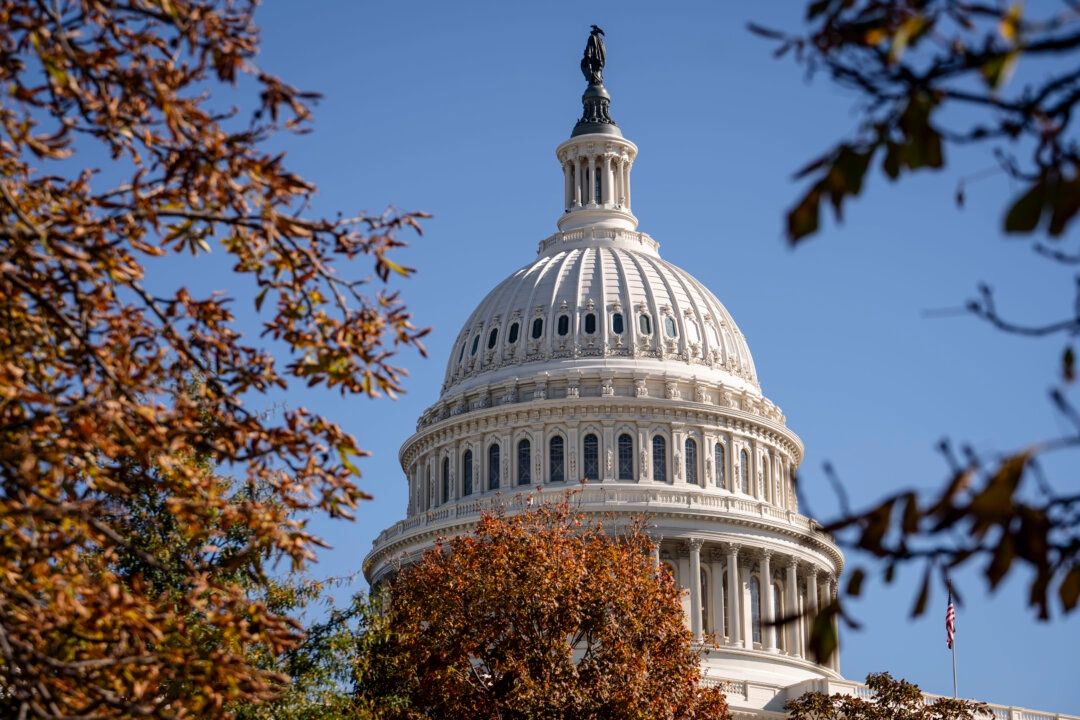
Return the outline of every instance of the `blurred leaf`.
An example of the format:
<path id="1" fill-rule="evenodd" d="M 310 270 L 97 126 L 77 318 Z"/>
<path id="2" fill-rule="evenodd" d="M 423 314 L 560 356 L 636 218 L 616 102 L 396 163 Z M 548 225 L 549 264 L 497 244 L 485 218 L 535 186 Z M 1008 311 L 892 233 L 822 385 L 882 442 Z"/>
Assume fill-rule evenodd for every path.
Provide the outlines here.
<path id="1" fill-rule="evenodd" d="M 803 238 L 816 232 L 819 226 L 819 217 L 820 191 L 815 185 L 788 215 L 787 232 L 788 239 L 791 244 L 795 244 Z"/>
<path id="2" fill-rule="evenodd" d="M 1014 71 L 1020 55 L 1020 51 L 1013 50 L 1006 53 L 996 56 L 984 64 L 981 68 L 983 79 L 991 90 L 996 90 L 1001 86 L 1007 83 Z"/>
<path id="3" fill-rule="evenodd" d="M 1062 377 L 1065 382 L 1073 382 L 1075 379 L 1075 354 L 1072 346 L 1067 346 L 1063 354 L 1062 361 Z"/>
<path id="4" fill-rule="evenodd" d="M 931 580 L 932 565 L 928 563 L 926 567 L 916 602 L 911 612 L 911 618 L 920 617 L 925 611 L 928 603 L 930 590 Z"/>
<path id="5" fill-rule="evenodd" d="M 1042 215 L 1046 197 L 1046 186 L 1045 179 L 1040 178 L 1022 195 L 1017 199 L 1007 213 L 1004 223 L 1004 231 L 1011 233 L 1029 233 L 1035 230 Z"/>
<path id="6" fill-rule="evenodd" d="M 1070 612 L 1075 608 L 1080 597 L 1080 566 L 1073 566 L 1066 575 L 1059 588 L 1059 596 L 1062 602 L 1065 612 Z"/>
<path id="7" fill-rule="evenodd" d="M 855 597 L 860 595 L 863 582 L 865 578 L 865 572 L 860 568 L 856 568 L 849 579 L 848 582 L 846 591 L 848 595 Z"/>

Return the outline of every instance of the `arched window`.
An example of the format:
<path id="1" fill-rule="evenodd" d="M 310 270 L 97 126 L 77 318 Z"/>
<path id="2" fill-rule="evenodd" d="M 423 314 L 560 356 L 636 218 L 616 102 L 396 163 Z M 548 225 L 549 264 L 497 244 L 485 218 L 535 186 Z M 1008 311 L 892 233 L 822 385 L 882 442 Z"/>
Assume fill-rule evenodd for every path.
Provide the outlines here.
<path id="1" fill-rule="evenodd" d="M 666 467 L 666 440 L 663 436 L 657 435 L 652 438 L 652 480 L 660 482 L 667 482 Z"/>
<path id="2" fill-rule="evenodd" d="M 762 499 L 770 501 L 774 500 L 768 496 L 771 492 L 771 488 L 769 480 L 769 459 L 767 455 L 761 457 L 762 487 L 761 489 Z"/>
<path id="3" fill-rule="evenodd" d="M 475 355 L 477 351 L 480 338 L 480 336 L 478 333 L 474 338 L 471 349 L 470 354 Z"/>
<path id="4" fill-rule="evenodd" d="M 458 362 L 460 363 L 463 359 L 467 345 L 467 339 L 462 345 L 459 354 Z"/>
<path id="5" fill-rule="evenodd" d="M 499 486 L 499 478 L 500 448 L 498 443 L 490 445 L 488 453 L 488 478 L 489 490 L 497 490 Z"/>
<path id="6" fill-rule="evenodd" d="M 596 333 L 596 315 L 593 313 L 589 313 L 585 315 L 584 322 L 584 329 L 585 333 L 590 335 Z"/>
<path id="7" fill-rule="evenodd" d="M 676 325 L 675 324 L 674 319 L 669 316 L 664 318 L 664 323 L 665 331 L 668 337 L 673 338 L 677 337 Z"/>
<path id="8" fill-rule="evenodd" d="M 725 488 L 726 455 L 724 445 L 718 441 L 714 447 L 714 458 L 716 486 L 719 488 Z"/>
<path id="9" fill-rule="evenodd" d="M 748 454 L 745 449 L 740 452 L 740 488 L 742 493 L 749 494 L 750 490 L 749 485 L 749 465 L 750 463 Z"/>
<path id="10" fill-rule="evenodd" d="M 624 332 L 623 317 L 621 313 L 615 313 L 612 317 L 612 332 L 615 334 L 621 334 Z"/>
<path id="11" fill-rule="evenodd" d="M 595 481 L 599 479 L 599 444 L 597 435 L 590 433 L 585 436 L 583 443 L 583 465 L 584 477 L 591 481 Z"/>
<path id="12" fill-rule="evenodd" d="M 518 485 L 525 485 L 531 483 L 531 475 L 530 471 L 531 465 L 531 445 L 529 439 L 523 439 L 518 444 Z"/>
<path id="13" fill-rule="evenodd" d="M 464 454 L 462 463 L 463 485 L 463 495 L 471 495 L 473 491 L 473 454 L 471 450 L 467 450 Z"/>
<path id="14" fill-rule="evenodd" d="M 543 332 L 543 318 L 537 318 L 533 320 L 531 336 L 534 339 L 541 339 Z"/>
<path id="15" fill-rule="evenodd" d="M 561 436 L 554 436 L 549 441 L 549 454 L 550 476 L 551 482 L 565 482 L 565 477 L 564 463 L 565 465 L 564 440 Z"/>
<path id="16" fill-rule="evenodd" d="M 761 644 L 761 607 L 760 584 L 756 576 L 752 576 L 750 582 L 750 598 L 751 612 L 752 642 Z"/>
<path id="17" fill-rule="evenodd" d="M 622 433 L 618 439 L 618 480 L 633 480 L 633 440 L 630 434 Z"/>
<path id="18" fill-rule="evenodd" d="M 445 503 L 449 501 L 450 497 L 450 480 L 449 476 L 450 472 L 450 467 L 449 458 L 444 458 L 442 466 L 442 502 Z"/>
<path id="19" fill-rule="evenodd" d="M 487 345 L 487 349 L 493 349 L 495 346 L 497 341 L 498 329 L 493 327 L 489 334 Z"/>
<path id="20" fill-rule="evenodd" d="M 773 603 L 774 619 L 787 617 L 782 603 L 782 593 L 779 583 L 773 583 Z M 788 625 L 778 625 L 775 629 L 777 640 L 777 647 L 782 651 L 786 651 L 786 637 Z"/>
<path id="21" fill-rule="evenodd" d="M 511 325 L 509 330 L 508 339 L 508 343 L 513 344 L 517 342 L 519 333 L 519 323 L 515 322 Z"/>
<path id="22" fill-rule="evenodd" d="M 707 574 L 705 569 L 701 567 L 700 572 L 701 617 L 701 626 L 703 634 L 710 635 L 713 631 L 708 622 L 708 611 L 711 603 L 709 601 L 709 587 Z"/>
<path id="23" fill-rule="evenodd" d="M 722 582 L 725 595 L 722 612 L 723 620 L 723 632 L 729 638 L 733 637 L 730 614 L 729 600 L 726 596 L 729 591 L 728 576 L 728 571 L 724 570 L 722 577 Z"/>
<path id="24" fill-rule="evenodd" d="M 695 440 L 691 438 L 687 438 L 685 442 L 685 470 L 686 482 L 690 484 L 698 484 L 697 451 L 697 444 Z"/>
<path id="25" fill-rule="evenodd" d="M 651 335 L 651 320 L 649 315 L 644 313 L 639 316 L 639 329 L 642 334 L 647 335 Z"/>
<path id="26" fill-rule="evenodd" d="M 601 177 L 600 172 L 596 172 L 594 180 L 595 192 L 595 203 L 600 204 L 602 200 L 601 189 Z"/>
<path id="27" fill-rule="evenodd" d="M 432 485 L 431 468 L 429 464 L 428 464 L 425 470 L 426 479 L 424 488 L 425 496 L 423 501 L 425 506 L 427 506 L 432 503 L 435 490 L 433 483 Z"/>
<path id="28" fill-rule="evenodd" d="M 566 336 L 569 331 L 569 317 L 566 315 L 559 315 L 557 323 L 557 332 L 559 336 Z"/>

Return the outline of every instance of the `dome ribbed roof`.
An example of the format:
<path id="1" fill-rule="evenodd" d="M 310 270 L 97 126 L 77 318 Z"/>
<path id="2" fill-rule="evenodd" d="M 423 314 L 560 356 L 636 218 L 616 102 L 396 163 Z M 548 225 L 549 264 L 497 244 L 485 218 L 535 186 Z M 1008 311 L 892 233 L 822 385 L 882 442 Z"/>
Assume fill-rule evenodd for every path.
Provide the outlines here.
<path id="1" fill-rule="evenodd" d="M 621 369 L 689 378 L 761 395 L 748 346 L 728 311 L 706 287 L 687 272 L 661 259 L 656 242 L 646 234 L 626 230 L 589 227 L 557 234 L 542 242 L 537 260 L 513 273 L 482 300 L 458 335 L 446 370 L 443 398 L 482 385 L 547 371 Z"/>

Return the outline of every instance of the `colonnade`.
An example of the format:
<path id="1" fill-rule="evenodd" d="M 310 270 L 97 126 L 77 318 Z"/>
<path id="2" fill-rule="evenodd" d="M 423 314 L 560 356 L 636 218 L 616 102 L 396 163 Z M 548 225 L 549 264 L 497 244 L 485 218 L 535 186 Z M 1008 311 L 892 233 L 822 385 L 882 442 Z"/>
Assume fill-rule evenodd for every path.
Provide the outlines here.
<path id="1" fill-rule="evenodd" d="M 800 558 L 767 548 L 728 542 L 716 543 L 693 537 L 655 544 L 652 558 L 656 567 L 666 566 L 686 592 L 684 600 L 688 627 L 697 642 L 715 641 L 718 645 L 779 654 L 814 660 L 809 648 L 811 626 L 818 610 L 831 604 L 837 597 L 838 581 L 831 571 Z M 834 653 L 826 666 L 839 673 L 838 653 Z M 774 621 L 798 615 L 795 620 L 775 626 Z M 837 623 L 835 614 L 832 619 L 835 632 Z"/>
<path id="2" fill-rule="evenodd" d="M 631 161 L 618 153 L 606 152 L 598 154 L 583 155 L 563 162 L 564 180 L 564 205 L 567 210 L 589 206 L 615 206 L 630 210 L 630 191 L 629 176 Z"/>

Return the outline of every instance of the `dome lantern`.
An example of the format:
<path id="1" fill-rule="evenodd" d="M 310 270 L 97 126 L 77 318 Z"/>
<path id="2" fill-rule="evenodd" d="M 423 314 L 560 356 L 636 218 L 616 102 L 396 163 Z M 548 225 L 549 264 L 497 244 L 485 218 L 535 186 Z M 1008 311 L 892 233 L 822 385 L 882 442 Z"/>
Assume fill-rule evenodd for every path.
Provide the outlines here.
<path id="1" fill-rule="evenodd" d="M 564 213 L 558 222 L 559 231 L 571 231 L 589 226 L 609 229 L 636 230 L 638 222 L 630 208 L 630 171 L 638 149 L 633 143 L 625 139 L 617 125 L 610 117 L 610 96 L 603 84 L 602 71 L 606 61 L 606 52 L 600 28 L 594 24 L 580 66 L 589 85 L 582 97 L 583 113 L 572 131 L 571 138 L 559 146 L 556 151 L 564 172 Z"/>

